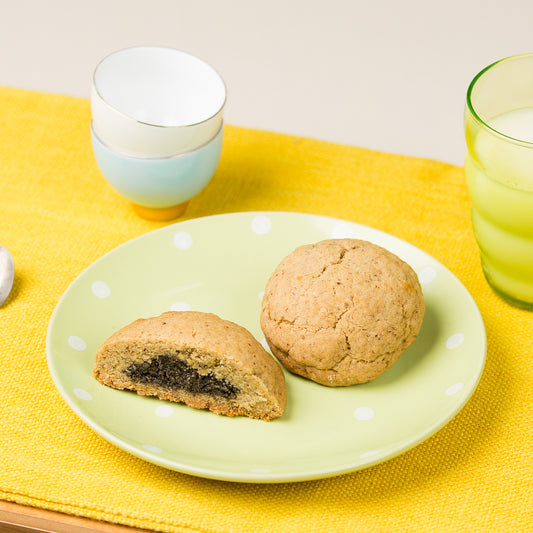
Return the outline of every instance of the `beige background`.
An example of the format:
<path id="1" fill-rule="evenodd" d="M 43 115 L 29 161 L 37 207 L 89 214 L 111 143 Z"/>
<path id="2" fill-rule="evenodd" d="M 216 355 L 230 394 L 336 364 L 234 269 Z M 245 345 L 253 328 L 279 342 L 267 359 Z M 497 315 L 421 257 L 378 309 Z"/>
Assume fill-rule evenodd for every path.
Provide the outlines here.
<path id="1" fill-rule="evenodd" d="M 4 85 L 88 97 L 92 70 L 102 57 L 119 48 L 142 44 L 171 46 L 192 53 L 212 64 L 223 76 L 228 87 L 229 99 L 225 117 L 228 123 L 300 135 L 384 151 L 431 158 L 462 165 L 465 150 L 462 131 L 464 97 L 470 80 L 483 66 L 509 55 L 533 51 L 533 3 L 529 0 L 397 0 L 188 0 L 0 0 L 0 85 Z"/>

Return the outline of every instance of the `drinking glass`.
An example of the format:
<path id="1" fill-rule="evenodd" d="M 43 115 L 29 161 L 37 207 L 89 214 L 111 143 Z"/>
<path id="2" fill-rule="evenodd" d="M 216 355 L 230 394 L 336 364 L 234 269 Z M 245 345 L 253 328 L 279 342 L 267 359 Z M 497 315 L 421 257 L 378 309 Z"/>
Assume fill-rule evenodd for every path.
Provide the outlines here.
<path id="1" fill-rule="evenodd" d="M 465 133 L 468 150 L 465 163 L 466 180 L 471 202 L 472 225 L 479 248 L 482 268 L 488 283 L 499 296 L 512 305 L 533 311 L 533 52 L 506 58 L 489 65 L 478 74 L 468 87 L 465 110 Z"/>

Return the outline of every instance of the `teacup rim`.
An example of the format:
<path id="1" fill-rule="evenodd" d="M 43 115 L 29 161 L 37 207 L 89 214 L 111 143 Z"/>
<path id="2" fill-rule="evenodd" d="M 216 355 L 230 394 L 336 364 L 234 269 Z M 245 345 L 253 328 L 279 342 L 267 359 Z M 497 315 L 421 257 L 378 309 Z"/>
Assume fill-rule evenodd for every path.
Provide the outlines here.
<path id="1" fill-rule="evenodd" d="M 211 64 L 199 57 L 174 47 L 154 45 L 135 45 L 112 51 L 106 55 L 98 62 L 93 71 L 92 78 L 92 88 L 98 96 L 103 104 L 121 116 L 128 120 L 138 124 L 144 126 L 170 130 L 178 130 L 196 127 L 211 120 L 222 112 L 226 105 L 227 101 L 227 86 L 221 74 Z M 190 124 L 174 125 L 169 125 L 157 124 L 137 119 L 121 111 L 109 103 L 104 97 L 98 89 L 95 78 L 99 67 L 109 58 L 115 54 L 129 50 L 140 49 L 144 48 L 164 50 L 168 50 L 184 54 L 202 62 L 213 70 L 220 80 L 224 89 L 224 98 L 220 106 L 215 113 L 204 119 Z"/>
<path id="2" fill-rule="evenodd" d="M 224 127 L 224 121 L 222 121 L 217 131 L 211 138 L 199 145 L 191 149 L 189 149 L 183 152 L 178 152 L 166 155 L 156 155 L 133 153 L 117 147 L 105 141 L 97 132 L 93 120 L 91 120 L 90 127 L 92 135 L 97 139 L 100 144 L 108 150 L 124 157 L 141 160 L 164 160 L 182 157 L 192 154 L 204 148 L 215 140 L 221 133 Z"/>

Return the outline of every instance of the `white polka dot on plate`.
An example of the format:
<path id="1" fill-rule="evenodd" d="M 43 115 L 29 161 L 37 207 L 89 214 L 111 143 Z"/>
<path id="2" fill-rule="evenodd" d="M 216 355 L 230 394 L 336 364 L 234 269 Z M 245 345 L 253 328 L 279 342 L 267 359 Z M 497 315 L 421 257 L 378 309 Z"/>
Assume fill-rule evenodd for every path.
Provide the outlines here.
<path id="1" fill-rule="evenodd" d="M 421 285 L 425 285 L 430 283 L 436 278 L 436 274 L 437 274 L 434 268 L 432 267 L 424 267 L 418 274 L 419 281 Z"/>
<path id="2" fill-rule="evenodd" d="M 190 248 L 193 244 L 193 239 L 190 233 L 183 231 L 179 231 L 174 235 L 173 239 L 173 243 L 176 248 L 180 250 L 186 250 Z"/>
<path id="3" fill-rule="evenodd" d="M 87 401 L 91 401 L 92 399 L 92 395 L 88 392 L 83 389 L 79 388 L 75 388 L 73 391 L 76 397 L 77 397 L 82 400 Z"/>
<path id="4" fill-rule="evenodd" d="M 175 302 L 175 303 L 171 305 L 170 309 L 172 310 L 170 311 L 187 311 L 191 310 L 191 305 L 186 302 Z"/>
<path id="5" fill-rule="evenodd" d="M 99 298 L 103 299 L 109 297 L 111 293 L 110 287 L 104 282 L 102 281 L 96 281 L 92 284 L 91 288 L 94 295 Z"/>
<path id="6" fill-rule="evenodd" d="M 264 215 L 258 215 L 253 218 L 251 224 L 251 228 L 253 232 L 259 235 L 263 235 L 269 232 L 272 224 L 270 218 Z"/>
<path id="7" fill-rule="evenodd" d="M 354 416 L 357 420 L 364 421 L 372 419 L 374 416 L 374 411 L 369 407 L 365 406 L 361 406 L 361 407 L 356 408 L 353 413 Z"/>
<path id="8" fill-rule="evenodd" d="M 262 302 L 265 292 L 266 291 L 261 291 L 258 295 L 259 300 L 261 300 Z"/>
<path id="9" fill-rule="evenodd" d="M 452 335 L 447 339 L 446 343 L 446 347 L 449 349 L 454 349 L 460 346 L 464 342 L 465 338 L 463 334 L 462 333 L 459 333 Z"/>
<path id="10" fill-rule="evenodd" d="M 174 409 L 172 406 L 168 405 L 161 405 L 156 408 L 155 411 L 156 416 L 163 418 L 171 417 L 174 413 Z"/>
<path id="11" fill-rule="evenodd" d="M 260 343 L 262 346 L 266 351 L 270 351 L 270 348 L 265 338 L 263 338 Z"/>
<path id="12" fill-rule="evenodd" d="M 338 224 L 332 229 L 331 233 L 331 237 L 336 239 L 349 238 L 354 238 L 355 234 L 355 230 L 353 226 L 348 223 L 344 222 Z"/>
<path id="13" fill-rule="evenodd" d="M 145 450 L 149 452 L 157 453 L 161 453 L 162 451 L 162 449 L 154 445 L 149 444 L 145 444 L 141 447 Z"/>
<path id="14" fill-rule="evenodd" d="M 69 336 L 68 339 L 68 343 L 74 350 L 79 351 L 83 351 L 87 348 L 85 341 L 81 338 L 77 336 Z"/>
<path id="15" fill-rule="evenodd" d="M 446 389 L 445 393 L 448 397 L 449 396 L 453 395 L 460 391 L 464 386 L 464 383 L 459 382 L 452 385 Z"/>

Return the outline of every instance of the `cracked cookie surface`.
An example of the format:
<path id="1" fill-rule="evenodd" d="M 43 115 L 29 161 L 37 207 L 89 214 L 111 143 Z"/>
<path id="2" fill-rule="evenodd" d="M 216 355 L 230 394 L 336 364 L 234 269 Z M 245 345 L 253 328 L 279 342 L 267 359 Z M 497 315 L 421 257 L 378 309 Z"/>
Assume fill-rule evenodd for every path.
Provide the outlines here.
<path id="1" fill-rule="evenodd" d="M 416 274 L 409 265 L 387 250 L 369 242 L 355 239 L 331 239 L 297 248 L 278 265 L 267 283 L 262 303 L 261 326 L 272 352 L 289 371 L 329 386 L 345 386 L 371 381 L 387 370 L 412 343 L 418 334 L 422 323 L 425 308 L 421 288 Z"/>

